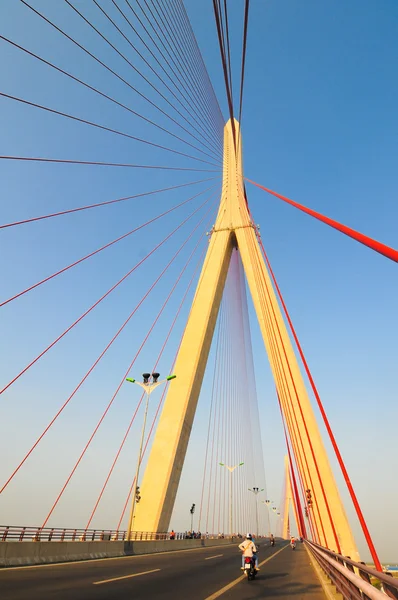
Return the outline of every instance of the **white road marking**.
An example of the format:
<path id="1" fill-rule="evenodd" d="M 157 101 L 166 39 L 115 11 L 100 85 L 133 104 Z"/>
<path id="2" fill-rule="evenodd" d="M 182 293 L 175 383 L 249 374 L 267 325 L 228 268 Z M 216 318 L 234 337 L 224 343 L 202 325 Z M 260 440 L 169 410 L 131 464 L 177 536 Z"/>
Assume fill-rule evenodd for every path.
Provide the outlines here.
<path id="1" fill-rule="evenodd" d="M 210 557 L 205 558 L 205 560 L 210 560 L 218 557 L 222 557 L 223 555 L 224 554 L 221 554 L 217 555 Z"/>
<path id="2" fill-rule="evenodd" d="M 47 568 L 88 563 L 93 563 L 91 564 L 107 561 L 133 559 L 157 555 L 156 556 L 167 554 L 173 554 L 185 552 L 190 552 L 208 550 L 212 547 L 210 546 L 204 546 L 202 547 L 190 548 L 178 550 L 164 551 L 161 552 L 131 555 L 126 555 L 122 556 L 90 559 L 86 559 L 71 561 L 32 565 L 5 567 L 0 568 L 0 574 L 4 572 L 22 570 Z M 223 544 L 213 547 L 229 547 L 236 544 Z"/>
<path id="3" fill-rule="evenodd" d="M 233 587 L 239 583 L 244 579 L 245 575 L 242 575 L 216 592 L 205 599 L 206 600 L 215 600 Z M 289 546 L 287 544 L 272 555 L 260 563 L 259 564 L 260 567 L 272 559 L 283 550 Z"/>
<path id="4" fill-rule="evenodd" d="M 118 577 L 105 580 L 102 580 L 93 582 L 94 585 L 96 585 L 113 582 L 121 580 L 140 576 L 160 571 L 162 569 L 155 569 L 149 571 L 123 576 Z"/>

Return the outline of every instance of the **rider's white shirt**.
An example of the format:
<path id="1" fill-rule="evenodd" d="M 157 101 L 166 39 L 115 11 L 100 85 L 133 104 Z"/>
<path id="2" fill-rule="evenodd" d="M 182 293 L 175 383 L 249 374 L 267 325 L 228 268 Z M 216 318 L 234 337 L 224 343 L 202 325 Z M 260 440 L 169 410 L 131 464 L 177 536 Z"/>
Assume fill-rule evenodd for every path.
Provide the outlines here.
<path id="1" fill-rule="evenodd" d="M 239 549 L 243 551 L 243 555 L 246 557 L 252 557 L 253 553 L 257 553 L 257 549 L 254 543 L 250 540 L 246 540 L 239 545 Z"/>

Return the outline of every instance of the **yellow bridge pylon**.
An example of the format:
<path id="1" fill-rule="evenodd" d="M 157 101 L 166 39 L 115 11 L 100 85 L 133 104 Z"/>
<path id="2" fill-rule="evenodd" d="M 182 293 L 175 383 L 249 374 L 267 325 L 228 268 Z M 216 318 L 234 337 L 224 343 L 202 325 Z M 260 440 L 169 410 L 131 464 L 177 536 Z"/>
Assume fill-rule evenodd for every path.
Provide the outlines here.
<path id="1" fill-rule="evenodd" d="M 289 539 L 291 534 L 290 527 L 290 509 L 292 506 L 294 514 L 297 530 L 300 536 L 302 534 L 297 513 L 297 509 L 296 504 L 293 497 L 292 484 L 291 480 L 289 459 L 286 454 L 284 461 L 285 480 L 284 485 L 285 494 L 284 501 L 283 512 L 282 535 L 282 539 Z"/>
<path id="2" fill-rule="evenodd" d="M 178 377 L 169 388 L 147 464 L 141 488 L 142 502 L 135 508 L 134 531 L 164 532 L 168 530 L 214 331 L 232 252 L 239 251 L 288 430 L 303 484 L 316 501 L 311 509 L 319 543 L 338 552 L 338 544 L 342 553 L 357 561 L 359 556 L 297 361 L 257 239 L 258 232 L 250 216 L 245 197 L 241 153 L 240 124 L 235 120 L 236 145 L 234 141 L 231 120 L 226 123 L 224 131 L 223 183 L 219 208 L 174 370 Z"/>

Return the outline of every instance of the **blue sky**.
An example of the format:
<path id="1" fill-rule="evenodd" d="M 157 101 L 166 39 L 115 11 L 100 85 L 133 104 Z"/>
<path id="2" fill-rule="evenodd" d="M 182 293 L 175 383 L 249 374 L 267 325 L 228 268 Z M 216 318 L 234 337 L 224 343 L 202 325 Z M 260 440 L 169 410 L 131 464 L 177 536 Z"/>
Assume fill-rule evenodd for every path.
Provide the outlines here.
<path id="1" fill-rule="evenodd" d="M 398 84 L 396 79 L 398 7 L 394 0 L 342 2 L 251 1 L 242 128 L 246 176 L 392 246 L 397 247 Z M 382 560 L 397 560 L 392 533 L 397 530 L 397 479 L 396 302 L 397 292 L 396 265 L 248 184 L 249 202 L 336 435 Z M 1 480 L 5 479 L 126 318 L 193 227 L 189 224 L 169 242 L 165 251 L 153 257 L 26 374 L 0 399 L 1 440 Z M 1 499 L 1 522 L 39 523 L 64 480 L 185 261 L 188 253 L 182 252 L 170 269 L 170 275 L 151 295 L 51 431 Z M 1 382 L 6 383 L 195 208 L 201 203 L 199 198 L 164 219 L 1 309 L 0 322 L 3 342 Z M 0 261 L 2 300 L 220 180 L 190 188 L 2 231 Z M 0 161 L 2 223 L 218 175 L 213 173 L 150 171 Z M 22 106 L 2 98 L 0 115 L 1 155 L 35 156 L 204 168 L 208 166 Z M 195 155 L 194 151 L 163 134 L 0 40 L 1 90 Z M 8 2 L 0 6 L 1 33 L 166 126 L 166 119 L 21 4 Z M 55 514 L 53 524 L 83 524 L 135 405 L 131 389 L 124 389 Z M 279 500 L 282 483 L 284 444 L 273 387 L 261 339 L 250 311 L 268 493 Z M 31 2 L 35 6 L 152 98 L 154 94 L 108 46 L 63 2 Z M 186 1 L 186 6 L 224 115 L 227 110 L 211 2 Z M 208 386 L 204 385 L 175 510 L 175 529 L 188 527 L 184 515 L 200 485 L 193 471 L 208 412 Z M 94 526 L 112 526 L 135 461 L 138 430 L 134 430 Z M 134 369 L 140 374 L 157 354 L 193 270 L 188 270 Z M 239 82 L 243 2 L 229 2 L 234 92 Z M 91 2 L 75 3 L 132 60 L 132 51 Z M 159 369 L 168 372 L 188 310 L 186 304 Z M 352 518 L 361 551 L 364 547 L 358 526 Z M 342 486 L 349 517 L 354 514 Z M 192 250 L 200 235 L 199 229 L 188 246 Z M 205 209 L 191 220 L 197 225 Z M 101 2 L 111 15 L 112 4 Z"/>

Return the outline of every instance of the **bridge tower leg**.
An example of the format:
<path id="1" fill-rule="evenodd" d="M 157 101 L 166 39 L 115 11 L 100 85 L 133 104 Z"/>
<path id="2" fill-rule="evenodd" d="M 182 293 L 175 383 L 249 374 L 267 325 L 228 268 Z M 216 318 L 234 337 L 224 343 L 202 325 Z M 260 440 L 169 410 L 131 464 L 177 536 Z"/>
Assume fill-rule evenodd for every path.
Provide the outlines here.
<path id="1" fill-rule="evenodd" d="M 236 140 L 229 120 L 224 129 L 223 181 L 219 209 L 174 369 L 178 377 L 169 388 L 147 464 L 141 488 L 142 501 L 137 505 L 134 526 L 135 531 L 164 532 L 168 530 L 204 374 L 232 252 L 236 247 L 240 254 L 273 375 L 290 436 L 296 440 L 295 447 L 301 478 L 316 500 L 313 515 L 319 534 L 319 543 L 337 551 L 336 536 L 342 553 L 357 561 L 359 556 L 301 374 L 300 370 L 258 242 L 256 228 L 251 219 L 245 196 L 241 155 L 242 148 L 239 123 L 235 120 Z"/>
<path id="2" fill-rule="evenodd" d="M 285 492 L 283 512 L 282 539 L 290 539 L 290 507 L 293 507 L 297 529 L 301 537 L 302 534 L 300 524 L 298 517 L 296 504 L 294 500 L 291 481 L 290 470 L 289 458 L 286 454 L 284 461 L 285 482 L 284 485 Z"/>

